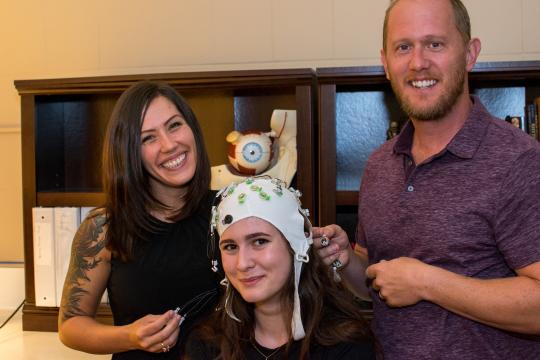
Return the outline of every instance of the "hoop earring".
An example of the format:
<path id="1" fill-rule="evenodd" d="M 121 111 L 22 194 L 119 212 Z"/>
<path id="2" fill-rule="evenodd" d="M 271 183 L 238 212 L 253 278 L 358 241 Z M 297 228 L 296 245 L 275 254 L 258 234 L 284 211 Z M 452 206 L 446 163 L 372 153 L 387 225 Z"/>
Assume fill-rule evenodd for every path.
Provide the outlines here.
<path id="1" fill-rule="evenodd" d="M 225 309 L 226 314 L 232 319 L 238 322 L 242 322 L 241 321 L 234 313 L 232 307 L 232 303 L 234 296 L 234 292 L 228 280 L 229 279 L 224 278 L 220 283 L 226 286 L 225 303 L 224 307 Z"/>

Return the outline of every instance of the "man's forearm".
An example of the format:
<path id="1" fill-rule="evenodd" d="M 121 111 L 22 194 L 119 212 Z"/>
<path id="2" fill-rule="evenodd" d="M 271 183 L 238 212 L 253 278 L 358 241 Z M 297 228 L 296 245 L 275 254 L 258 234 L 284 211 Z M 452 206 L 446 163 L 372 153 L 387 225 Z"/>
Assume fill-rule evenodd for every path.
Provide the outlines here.
<path id="1" fill-rule="evenodd" d="M 463 276 L 438 268 L 433 268 L 430 272 L 430 283 L 424 289 L 423 298 L 441 306 L 452 312 L 487 325 L 515 332 L 540 335 L 540 281 L 525 275 L 500 279 L 477 279 Z"/>

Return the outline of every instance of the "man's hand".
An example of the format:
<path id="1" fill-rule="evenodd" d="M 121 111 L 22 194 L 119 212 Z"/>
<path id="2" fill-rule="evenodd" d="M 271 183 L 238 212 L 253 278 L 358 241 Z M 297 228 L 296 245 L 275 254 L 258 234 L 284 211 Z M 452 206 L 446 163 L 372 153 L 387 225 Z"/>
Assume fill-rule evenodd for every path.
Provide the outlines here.
<path id="1" fill-rule="evenodd" d="M 339 260 L 342 265 L 339 270 L 345 269 L 348 265 L 352 256 L 354 256 L 347 234 L 340 226 L 334 224 L 323 227 L 317 227 L 313 228 L 313 246 L 319 256 L 326 265 L 331 266 L 334 261 Z"/>
<path id="2" fill-rule="evenodd" d="M 343 280 L 346 287 L 360 298 L 367 301 L 371 301 L 366 285 L 365 272 L 367 264 L 367 251 L 357 246 L 358 251 L 354 251 L 344 230 L 337 225 L 329 225 L 327 226 L 313 229 L 313 246 L 317 255 L 321 258 L 324 264 L 334 271 L 334 280 L 339 281 Z"/>
<path id="3" fill-rule="evenodd" d="M 383 260 L 366 268 L 366 277 L 371 280 L 371 287 L 378 293 L 380 298 L 389 306 L 394 307 L 401 307 L 415 304 L 420 301 L 425 299 L 424 293 L 427 286 L 430 272 L 433 267 L 414 258 L 402 257 L 387 261 Z"/>

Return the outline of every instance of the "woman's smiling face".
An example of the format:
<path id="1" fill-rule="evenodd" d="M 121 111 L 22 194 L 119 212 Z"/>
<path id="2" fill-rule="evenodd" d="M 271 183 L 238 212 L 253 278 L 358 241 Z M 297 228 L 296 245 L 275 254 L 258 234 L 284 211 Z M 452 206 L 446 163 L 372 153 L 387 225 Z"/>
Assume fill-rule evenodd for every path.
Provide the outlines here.
<path id="1" fill-rule="evenodd" d="M 279 304 L 281 293 L 290 279 L 292 271 L 292 256 L 288 243 L 280 232 L 272 225 L 266 221 L 256 217 L 248 217 L 237 222 L 228 227 L 222 234 L 220 242 L 220 250 L 224 271 L 231 284 L 240 294 L 245 301 L 260 306 L 264 304 Z"/>
<path id="2" fill-rule="evenodd" d="M 197 161 L 196 145 L 193 133 L 183 116 L 172 102 L 164 96 L 158 96 L 150 102 L 143 120 L 141 131 L 141 154 L 143 165 L 150 175 L 150 180 L 154 194 L 172 188 L 181 188 L 191 181 L 195 173 Z"/>

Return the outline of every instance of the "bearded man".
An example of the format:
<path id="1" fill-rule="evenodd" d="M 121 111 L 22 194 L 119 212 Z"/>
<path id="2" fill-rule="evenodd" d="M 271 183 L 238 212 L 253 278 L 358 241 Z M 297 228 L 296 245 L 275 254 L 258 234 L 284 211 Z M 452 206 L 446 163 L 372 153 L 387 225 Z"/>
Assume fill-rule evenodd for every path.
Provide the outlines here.
<path id="1" fill-rule="evenodd" d="M 393 0 L 386 11 L 381 58 L 387 77 L 402 108 L 410 117 L 401 134 L 385 143 L 371 155 L 362 178 L 359 200 L 357 237 L 358 251 L 353 252 L 342 229 L 335 225 L 317 229 L 314 244 L 326 264 L 342 263 L 341 276 L 349 287 L 361 296 L 371 295 L 374 310 L 373 329 L 381 348 L 380 358 L 389 359 L 540 359 L 540 144 L 524 132 L 490 115 L 477 97 L 469 94 L 468 77 L 479 55 L 481 43 L 470 35 L 470 20 L 466 9 L 460 0 Z"/>

